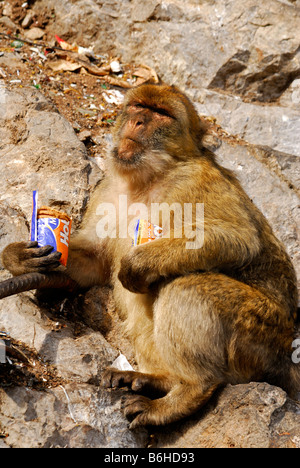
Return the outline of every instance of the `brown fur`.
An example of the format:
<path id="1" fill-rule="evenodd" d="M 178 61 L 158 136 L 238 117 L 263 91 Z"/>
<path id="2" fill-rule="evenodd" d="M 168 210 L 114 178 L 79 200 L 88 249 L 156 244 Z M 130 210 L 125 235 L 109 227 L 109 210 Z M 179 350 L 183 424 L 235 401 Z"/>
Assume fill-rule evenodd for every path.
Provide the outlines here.
<path id="1" fill-rule="evenodd" d="M 295 272 L 283 246 L 274 235 L 267 221 L 247 196 L 232 173 L 218 165 L 213 154 L 201 146 L 205 128 L 190 101 L 177 88 L 164 85 L 144 85 L 129 92 L 116 126 L 108 176 L 93 195 L 81 228 L 71 242 L 68 274 L 83 287 L 99 284 L 113 283 L 116 302 L 135 350 L 140 372 L 125 372 L 109 369 L 102 378 L 105 387 L 126 385 L 138 393 L 125 402 L 125 413 L 133 419 L 131 426 L 168 423 L 190 414 L 204 404 L 219 385 L 261 380 L 282 386 L 294 396 L 300 387 L 299 368 L 291 360 L 297 304 L 297 293 Z M 174 229 L 174 214 L 169 227 L 168 236 L 138 247 L 131 247 L 131 237 L 99 239 L 96 232 L 96 226 L 100 218 L 96 213 L 100 203 L 113 203 L 119 213 L 119 195 L 128 195 L 128 204 L 143 203 L 149 208 L 152 203 L 204 203 L 204 243 L 200 249 L 186 250 L 187 238 L 177 238 Z M 43 258 L 35 257 L 37 249 L 15 243 L 4 251 L 3 260 L 6 267 L 14 274 L 25 272 L 30 268 L 43 269 Z M 153 391 L 158 398 L 152 399 L 140 394 Z M 43 257 L 50 260 L 55 253 Z"/>

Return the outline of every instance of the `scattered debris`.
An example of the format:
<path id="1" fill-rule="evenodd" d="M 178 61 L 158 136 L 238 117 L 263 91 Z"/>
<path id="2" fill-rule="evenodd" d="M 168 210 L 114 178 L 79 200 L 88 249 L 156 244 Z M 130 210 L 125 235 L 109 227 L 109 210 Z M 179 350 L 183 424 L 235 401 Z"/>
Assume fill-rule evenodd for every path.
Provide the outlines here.
<path id="1" fill-rule="evenodd" d="M 5 356 L 5 362 L 0 361 L 0 387 L 19 386 L 24 386 L 33 387 L 39 389 L 51 388 L 62 384 L 64 380 L 57 376 L 53 366 L 43 360 L 34 350 L 30 349 L 22 343 L 13 339 L 4 332 L 0 332 L 0 353 L 1 357 Z M 5 343 L 5 354 L 2 348 Z"/>
<path id="2" fill-rule="evenodd" d="M 31 29 L 30 29 L 24 33 L 24 36 L 28 39 L 32 41 L 34 41 L 43 38 L 44 34 L 45 36 L 45 31 L 40 28 L 35 27 Z"/>
<path id="3" fill-rule="evenodd" d="M 116 74 L 117 74 L 122 72 L 122 68 L 120 62 L 116 60 L 115 60 L 111 62 L 110 67 L 111 71 Z"/>
<path id="4" fill-rule="evenodd" d="M 124 371 L 134 371 L 133 367 L 131 365 L 128 361 L 125 355 L 124 355 L 120 353 L 120 354 L 112 364 L 111 367 L 113 367 L 119 370 Z"/>
<path id="5" fill-rule="evenodd" d="M 6 32 L 2 32 L 0 27 L 0 79 L 5 81 L 7 85 L 19 87 L 32 86 L 39 90 L 52 101 L 62 115 L 71 123 L 78 134 L 86 131 L 92 135 L 82 140 L 89 152 L 89 156 L 104 167 L 104 155 L 99 156 L 98 147 L 99 143 L 105 148 L 107 144 L 105 133 L 109 127 L 113 125 L 120 110 L 126 90 L 150 80 L 157 83 L 159 79 L 154 70 L 146 65 L 122 64 L 118 57 L 111 57 L 107 54 L 98 55 L 94 53 L 93 47 L 84 48 L 76 44 L 70 44 L 62 38 L 56 35 L 52 41 L 47 42 L 29 39 L 27 32 L 34 30 L 36 22 L 32 22 L 29 30 L 16 35 Z M 27 26 L 29 20 L 30 14 L 25 22 Z M 22 21 L 26 19 L 25 15 Z"/>
<path id="6" fill-rule="evenodd" d="M 124 95 L 120 92 L 117 90 L 112 90 L 104 92 L 103 93 L 103 97 L 107 103 L 112 104 L 114 104 L 118 106 L 122 104 L 124 100 Z"/>
<path id="7" fill-rule="evenodd" d="M 76 43 L 71 45 L 66 41 L 60 38 L 59 36 L 55 35 L 55 37 L 57 41 L 63 50 L 67 50 L 71 51 L 78 52 L 79 55 L 83 55 L 90 58 L 96 59 L 94 52 L 92 47 L 88 48 L 85 48 L 77 45 Z"/>
<path id="8" fill-rule="evenodd" d="M 155 70 L 150 67 L 146 65 L 142 65 L 134 71 L 133 76 L 137 77 L 136 84 L 137 85 L 139 85 L 143 83 L 148 81 L 152 81 L 155 83 L 159 83 L 159 78 Z"/>
<path id="9" fill-rule="evenodd" d="M 74 416 L 73 413 L 72 405 L 68 394 L 66 390 L 63 386 L 64 385 L 60 385 L 65 395 L 67 400 L 69 413 L 71 418 L 76 425 L 77 423 L 77 421 Z"/>

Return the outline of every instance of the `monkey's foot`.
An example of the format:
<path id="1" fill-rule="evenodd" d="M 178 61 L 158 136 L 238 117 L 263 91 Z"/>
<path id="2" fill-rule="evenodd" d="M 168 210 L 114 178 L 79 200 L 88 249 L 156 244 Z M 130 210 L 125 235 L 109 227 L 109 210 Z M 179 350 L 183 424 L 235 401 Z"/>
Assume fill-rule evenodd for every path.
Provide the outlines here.
<path id="1" fill-rule="evenodd" d="M 218 385 L 213 385 L 204 392 L 201 389 L 199 385 L 193 385 L 186 383 L 179 383 L 173 387 L 171 391 L 164 397 L 152 400 L 142 395 L 133 395 L 126 398 L 123 405 L 125 416 L 131 419 L 130 429 L 134 429 L 140 426 L 155 425 L 162 425 L 174 422 L 193 413 L 206 403 L 216 389 Z"/>
<path id="2" fill-rule="evenodd" d="M 153 401 L 145 396 L 139 395 L 131 395 L 133 396 L 126 397 L 122 406 L 124 413 L 127 418 L 134 418 L 130 424 L 129 428 L 134 429 L 140 426 L 155 424 L 157 423 L 151 414 L 151 411 L 155 404 L 155 400 Z"/>
<path id="3" fill-rule="evenodd" d="M 121 371 L 117 369 L 113 368 L 108 368 L 104 373 L 101 383 L 105 388 L 125 387 L 125 386 L 136 392 L 148 392 L 160 394 L 160 393 L 164 394 L 168 392 L 171 388 L 171 383 L 168 378 L 161 376 L 152 375 L 139 372 L 129 371 Z"/>

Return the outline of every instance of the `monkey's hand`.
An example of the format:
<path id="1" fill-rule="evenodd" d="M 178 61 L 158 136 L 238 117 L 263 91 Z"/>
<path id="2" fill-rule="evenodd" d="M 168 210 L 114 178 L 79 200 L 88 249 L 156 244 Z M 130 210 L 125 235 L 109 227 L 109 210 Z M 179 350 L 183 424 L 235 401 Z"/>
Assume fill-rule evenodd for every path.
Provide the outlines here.
<path id="1" fill-rule="evenodd" d="M 60 261 L 61 253 L 57 252 L 51 253 L 53 250 L 53 246 L 47 246 L 38 248 L 38 242 L 23 242 L 19 243 L 14 243 L 7 246 L 2 253 L 2 262 L 5 268 L 11 272 L 15 277 L 26 273 L 37 272 L 44 272 L 52 270 L 60 266 Z"/>
<path id="2" fill-rule="evenodd" d="M 118 277 L 124 287 L 130 291 L 136 293 L 147 293 L 151 284 L 158 281 L 161 275 L 159 273 L 156 269 L 151 267 L 148 257 L 148 253 L 142 246 L 132 248 L 129 254 L 124 256 L 121 261 L 121 266 Z"/>

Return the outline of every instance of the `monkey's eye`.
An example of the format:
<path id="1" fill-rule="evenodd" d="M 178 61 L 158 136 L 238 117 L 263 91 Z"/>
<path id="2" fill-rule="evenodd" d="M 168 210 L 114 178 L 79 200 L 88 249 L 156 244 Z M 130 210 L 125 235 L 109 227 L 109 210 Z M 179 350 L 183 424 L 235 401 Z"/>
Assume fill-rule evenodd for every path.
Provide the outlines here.
<path id="1" fill-rule="evenodd" d="M 170 112 L 163 108 L 155 108 L 151 109 L 157 114 L 159 114 L 159 115 L 171 118 L 173 118 L 173 117 L 170 113 Z"/>
<path id="2" fill-rule="evenodd" d="M 155 114 L 163 117 L 167 117 L 173 119 L 174 119 L 174 116 L 166 109 L 161 107 L 157 107 L 145 105 L 141 103 L 134 103 L 129 106 L 129 110 L 138 111 L 147 109 L 148 110 L 149 110 Z"/>

